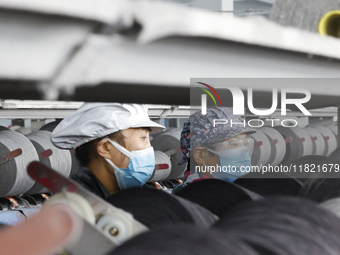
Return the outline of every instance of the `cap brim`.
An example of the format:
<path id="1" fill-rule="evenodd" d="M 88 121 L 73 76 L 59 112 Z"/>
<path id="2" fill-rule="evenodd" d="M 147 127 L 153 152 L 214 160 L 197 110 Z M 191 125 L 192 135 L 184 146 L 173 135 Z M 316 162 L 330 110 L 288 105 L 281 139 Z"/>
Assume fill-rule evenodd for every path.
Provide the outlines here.
<path id="1" fill-rule="evenodd" d="M 258 131 L 253 130 L 252 131 L 248 131 L 244 132 L 244 134 L 249 135 L 256 133 Z"/>
<path id="2" fill-rule="evenodd" d="M 166 129 L 165 128 L 165 127 L 161 125 L 150 120 L 146 121 L 143 122 L 139 123 L 138 123 L 132 126 L 129 127 L 132 128 L 136 128 L 147 127 L 151 128 L 151 130 L 150 134 L 155 134 L 160 132 Z"/>
<path id="3" fill-rule="evenodd" d="M 253 134 L 257 132 L 257 130 L 249 128 L 245 128 L 241 130 L 242 132 L 238 134 L 240 134 L 245 133 L 243 134 L 249 135 Z"/>

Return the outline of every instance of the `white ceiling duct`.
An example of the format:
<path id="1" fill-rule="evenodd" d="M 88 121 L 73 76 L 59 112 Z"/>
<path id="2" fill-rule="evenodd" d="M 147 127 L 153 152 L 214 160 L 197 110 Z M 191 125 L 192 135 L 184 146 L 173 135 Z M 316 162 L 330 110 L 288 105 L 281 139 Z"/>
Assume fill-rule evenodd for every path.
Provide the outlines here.
<path id="1" fill-rule="evenodd" d="M 127 26 L 131 25 L 133 20 L 141 25 L 141 31 L 131 29 L 128 34 L 92 34 L 96 24 L 119 20 L 116 10 L 110 10 L 102 5 L 91 12 L 90 7 L 94 5 L 94 0 L 81 1 L 79 13 L 75 13 L 78 1 L 52 1 L 46 4 L 41 0 L 26 0 L 22 6 L 22 1 L 0 0 L 0 32 L 4 35 L 0 43 L 0 77 L 4 80 L 31 80 L 33 88 L 41 94 L 35 99 L 94 101 L 123 101 L 185 105 L 189 105 L 189 78 L 199 77 L 252 78 L 298 78 L 339 77 L 340 57 L 339 40 L 291 28 L 283 27 L 264 19 L 230 17 L 164 2 L 150 1 L 132 1 L 122 5 L 116 5 L 123 11 Z M 28 94 L 15 95 L 15 86 L 1 88 L 3 98 L 18 98 L 29 99 Z M 339 89 L 331 90 L 324 87 L 311 89 L 311 93 L 336 96 L 340 94 Z M 335 104 L 326 98 L 325 103 Z M 103 19 L 98 18 L 102 11 Z M 8 89 L 14 90 L 9 95 Z M 34 87 L 38 82 L 40 87 Z"/>

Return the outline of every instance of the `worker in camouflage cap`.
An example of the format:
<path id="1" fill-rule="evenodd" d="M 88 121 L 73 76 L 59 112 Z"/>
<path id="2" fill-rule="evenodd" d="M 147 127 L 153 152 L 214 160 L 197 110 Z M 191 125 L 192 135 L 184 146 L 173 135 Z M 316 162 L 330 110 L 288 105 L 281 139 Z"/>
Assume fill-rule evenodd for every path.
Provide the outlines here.
<path id="1" fill-rule="evenodd" d="M 230 107 L 216 107 L 207 109 L 206 115 L 202 115 L 200 110 L 190 116 L 188 121 L 185 122 L 181 135 L 180 143 L 182 152 L 184 155 L 182 159 L 179 163 L 180 164 L 187 162 L 190 157 L 190 153 L 192 149 L 202 144 L 211 143 L 215 143 L 235 136 L 243 133 L 248 134 L 256 132 L 256 130 L 246 127 L 239 123 L 245 123 L 243 118 L 237 115 L 233 115 L 233 109 Z M 230 123 L 234 123 L 232 127 L 230 127 Z M 214 119 L 215 121 L 215 128 L 214 125 Z"/>
<path id="2" fill-rule="evenodd" d="M 228 107 L 215 107 L 207 109 L 205 116 L 199 111 L 191 115 L 184 125 L 181 135 L 180 143 L 183 157 L 179 164 L 183 164 L 187 162 L 189 166 L 185 174 L 185 180 L 190 182 L 194 180 L 209 178 L 214 178 L 223 179 L 229 181 L 233 181 L 242 175 L 240 172 L 240 166 L 249 166 L 253 149 L 254 140 L 247 136 L 257 131 L 248 127 L 247 128 L 245 120 L 241 116 L 233 115 L 233 109 Z M 193 172 L 193 167 L 226 166 L 230 166 L 237 168 L 238 173 L 214 172 Z M 192 158 L 194 162 L 190 162 L 190 157 Z"/>

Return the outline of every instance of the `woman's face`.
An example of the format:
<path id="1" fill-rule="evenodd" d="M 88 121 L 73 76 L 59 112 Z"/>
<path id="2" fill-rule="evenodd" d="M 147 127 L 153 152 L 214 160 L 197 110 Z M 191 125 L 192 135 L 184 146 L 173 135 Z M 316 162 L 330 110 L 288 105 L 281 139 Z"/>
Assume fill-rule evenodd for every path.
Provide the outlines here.
<path id="1" fill-rule="evenodd" d="M 125 147 L 127 150 L 132 151 L 141 150 L 146 149 L 151 147 L 150 141 L 149 138 L 149 131 L 145 129 L 141 128 L 131 128 L 124 130 L 122 133 L 122 137 L 124 141 Z M 110 149 L 112 160 L 113 158 L 113 162 L 117 167 L 122 168 L 128 168 L 129 163 L 130 159 L 114 147 L 112 146 L 111 151 Z"/>
<path id="2" fill-rule="evenodd" d="M 208 166 L 220 166 L 220 156 L 212 153 L 207 150 L 205 150 L 204 157 L 205 165 Z M 233 137 L 226 139 L 218 143 L 216 148 L 214 150 L 218 151 L 222 147 L 222 143 L 221 142 L 226 142 L 226 141 L 230 142 L 244 139 L 247 137 L 246 134 L 240 134 Z M 233 149 L 235 148 L 231 148 L 235 145 L 231 144 L 230 143 L 228 149 Z"/>

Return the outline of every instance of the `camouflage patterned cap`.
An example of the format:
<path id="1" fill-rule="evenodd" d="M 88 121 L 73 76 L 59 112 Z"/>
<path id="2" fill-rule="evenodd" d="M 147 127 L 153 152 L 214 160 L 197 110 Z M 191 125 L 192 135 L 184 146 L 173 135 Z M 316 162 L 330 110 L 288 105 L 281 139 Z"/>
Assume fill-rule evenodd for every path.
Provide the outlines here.
<path id="1" fill-rule="evenodd" d="M 180 141 L 182 153 L 184 154 L 182 160 L 178 164 L 183 164 L 187 162 L 190 157 L 190 153 L 192 149 L 201 145 L 205 143 L 213 143 L 221 141 L 243 133 L 250 134 L 256 132 L 256 130 L 251 128 L 247 127 L 245 121 L 241 116 L 237 115 L 233 115 L 233 111 L 231 107 L 215 107 L 207 109 L 207 115 L 202 115 L 200 110 L 190 116 L 188 121 L 185 122 L 183 129 L 181 133 L 181 137 Z M 214 125 L 214 120 L 215 122 L 215 128 Z"/>

